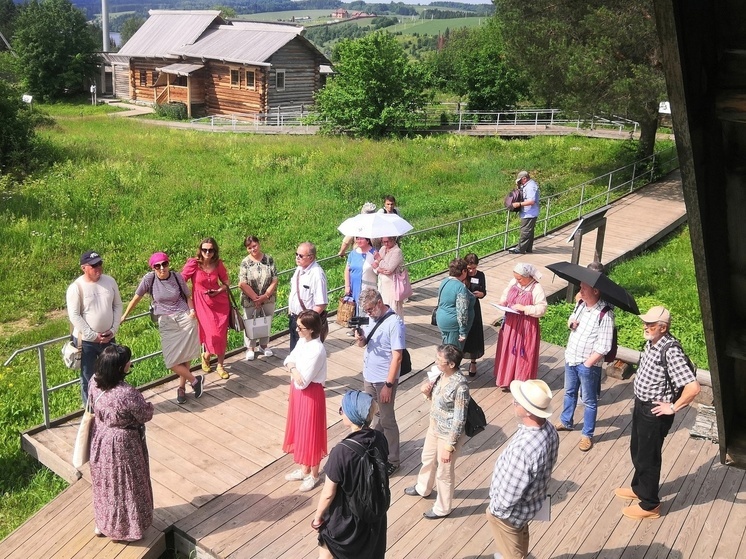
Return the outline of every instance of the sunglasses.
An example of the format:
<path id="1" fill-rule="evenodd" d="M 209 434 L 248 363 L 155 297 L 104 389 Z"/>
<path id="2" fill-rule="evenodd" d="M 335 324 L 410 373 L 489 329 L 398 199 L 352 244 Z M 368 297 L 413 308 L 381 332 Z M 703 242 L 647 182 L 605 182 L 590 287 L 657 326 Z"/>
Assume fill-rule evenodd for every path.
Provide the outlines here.
<path id="1" fill-rule="evenodd" d="M 90 264 L 90 267 L 93 268 L 98 268 L 102 266 L 103 262 L 102 261 L 95 264 Z"/>
<path id="2" fill-rule="evenodd" d="M 308 257 L 310 255 L 304 255 L 297 253 L 295 254 L 296 258 L 302 258 L 300 259 Z"/>
<path id="3" fill-rule="evenodd" d="M 164 262 L 154 264 L 153 268 L 159 270 L 165 269 L 168 268 L 170 263 L 168 261 L 164 261 Z"/>
<path id="4" fill-rule="evenodd" d="M 200 250 L 204 253 L 214 253 L 215 251 L 215 249 L 211 248 L 204 248 L 204 247 Z"/>

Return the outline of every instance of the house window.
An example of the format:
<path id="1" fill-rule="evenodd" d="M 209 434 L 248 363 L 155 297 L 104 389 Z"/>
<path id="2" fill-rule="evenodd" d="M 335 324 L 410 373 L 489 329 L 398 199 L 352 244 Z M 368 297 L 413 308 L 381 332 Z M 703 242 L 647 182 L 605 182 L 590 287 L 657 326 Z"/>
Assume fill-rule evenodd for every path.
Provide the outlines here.
<path id="1" fill-rule="evenodd" d="M 246 70 L 245 74 L 246 82 L 246 89 L 253 90 L 255 90 L 255 71 L 253 70 Z"/>
<path id="2" fill-rule="evenodd" d="M 285 89 L 285 70 L 276 70 L 276 87 L 277 91 L 284 91 Z"/>
<path id="3" fill-rule="evenodd" d="M 231 69 L 230 71 L 231 87 L 240 87 L 240 74 L 239 70 L 237 70 Z"/>
<path id="4" fill-rule="evenodd" d="M 151 84 L 155 85 L 157 81 L 158 76 L 158 72 L 155 70 L 154 69 L 151 73 Z"/>
<path id="5" fill-rule="evenodd" d="M 187 76 L 176 75 L 172 83 L 177 86 L 186 87 L 187 85 Z"/>
<path id="6" fill-rule="evenodd" d="M 147 86 L 147 72 L 144 70 L 140 70 L 139 73 L 139 85 L 142 86 Z"/>

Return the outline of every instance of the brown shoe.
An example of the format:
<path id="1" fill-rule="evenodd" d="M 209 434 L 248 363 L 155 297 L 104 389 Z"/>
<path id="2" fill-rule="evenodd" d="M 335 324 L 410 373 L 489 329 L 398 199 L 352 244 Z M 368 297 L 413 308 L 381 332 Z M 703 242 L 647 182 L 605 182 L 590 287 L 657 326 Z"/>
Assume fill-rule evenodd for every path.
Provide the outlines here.
<path id="1" fill-rule="evenodd" d="M 622 512 L 624 516 L 636 520 L 651 519 L 655 519 L 660 518 L 660 505 L 649 511 L 641 508 L 639 504 L 635 504 L 628 507 L 624 508 Z"/>
<path id="2" fill-rule="evenodd" d="M 558 432 L 563 431 L 571 431 L 574 429 L 571 427 L 569 427 L 565 425 L 560 421 L 559 421 L 554 424 L 554 425 L 556 429 Z"/>
<path id="3" fill-rule="evenodd" d="M 592 440 L 588 437 L 582 436 L 579 443 L 579 449 L 584 452 L 588 451 L 592 448 L 593 444 Z"/>
<path id="4" fill-rule="evenodd" d="M 614 491 L 615 496 L 621 499 L 630 500 L 639 499 L 632 489 L 627 487 L 617 488 Z"/>

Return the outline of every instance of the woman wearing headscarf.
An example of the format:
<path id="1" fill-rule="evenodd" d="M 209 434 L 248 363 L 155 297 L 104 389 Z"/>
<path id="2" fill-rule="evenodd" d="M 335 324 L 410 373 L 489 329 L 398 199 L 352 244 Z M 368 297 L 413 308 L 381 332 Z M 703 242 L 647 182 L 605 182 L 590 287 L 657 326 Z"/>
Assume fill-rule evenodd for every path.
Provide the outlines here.
<path id="1" fill-rule="evenodd" d="M 384 559 L 386 548 L 387 514 L 382 514 L 372 522 L 361 519 L 352 511 L 351 503 L 359 490 L 358 483 L 361 457 L 354 448 L 362 447 L 385 463 L 388 452 L 388 444 L 382 432 L 369 428 L 378 407 L 370 394 L 352 389 L 343 396 L 340 411 L 344 425 L 349 428 L 350 434 L 332 449 L 324 468 L 326 477 L 311 527 L 319 533 L 319 559 Z M 388 487 L 388 478 L 384 468 L 382 474 Z"/>
<path id="2" fill-rule="evenodd" d="M 201 356 L 202 371 L 210 372 L 210 355 L 217 355 L 217 364 L 216 371 L 221 378 L 226 379 L 230 376 L 223 366 L 227 345 L 227 335 L 230 307 L 228 292 L 230 285 L 229 275 L 225 266 L 219 255 L 219 248 L 215 239 L 207 236 L 199 244 L 196 256 L 188 260 L 182 271 L 183 278 L 187 281 L 191 280 L 197 317 L 199 322 L 200 341 L 205 346 Z"/>
<path id="3" fill-rule="evenodd" d="M 322 324 L 320 316 L 316 311 L 306 309 L 299 314 L 296 319 L 299 336 L 299 341 L 283 363 L 291 375 L 289 402 L 283 451 L 293 454 L 293 460 L 301 467 L 284 476 L 287 481 L 301 481 L 299 491 L 304 492 L 312 490 L 319 483 L 319 467 L 322 458 L 327 455 L 327 438 L 326 405 L 324 388 L 327 372 L 327 360 L 326 351 L 320 338 Z"/>
<path id="4" fill-rule="evenodd" d="M 197 398 L 201 397 L 203 386 L 203 375 L 193 375 L 190 368 L 190 362 L 199 356 L 199 340 L 198 327 L 192 295 L 185 281 L 179 272 L 171 270 L 169 258 L 165 252 L 157 252 L 151 255 L 148 263 L 152 271 L 143 277 L 121 318 L 122 323 L 147 293 L 152 298 L 152 311 L 157 320 L 161 342 L 163 357 L 166 367 L 179 376 L 179 386 L 177 390 L 177 403 L 182 404 L 186 403 L 185 383 L 190 383 Z"/>
<path id="5" fill-rule="evenodd" d="M 405 488 L 404 493 L 409 496 L 428 497 L 435 487 L 437 495 L 432 508 L 422 515 L 427 519 L 438 519 L 449 515 L 452 510 L 452 503 L 455 487 L 455 464 L 466 437 L 464 431 L 470 395 L 467 381 L 459 369 L 463 354 L 456 346 L 448 344 L 437 347 L 436 362 L 431 371 L 437 375 L 432 382 L 430 372 L 421 387 L 421 391 L 427 398 L 432 400 L 429 424 L 421 456 L 422 464 L 415 486 Z"/>
<path id="6" fill-rule="evenodd" d="M 443 344 L 450 344 L 463 349 L 466 338 L 474 319 L 474 310 L 475 296 L 465 287 L 464 282 L 467 276 L 467 263 L 462 259 L 453 259 L 449 265 L 449 276 L 441 282 L 438 294 L 438 305 L 436 315 L 437 325 L 440 331 Z"/>
<path id="7" fill-rule="evenodd" d="M 506 312 L 503 323 L 498 335 L 494 372 L 497 384 L 504 392 L 508 392 L 510 384 L 514 379 L 524 381 L 537 378 L 540 347 L 540 331 L 539 318 L 547 312 L 547 302 L 543 288 L 537 281 L 542 277 L 534 265 L 524 263 L 517 263 L 513 272 L 514 277 L 503 292 L 499 301 L 499 305 L 511 308 L 515 312 Z"/>
<path id="8" fill-rule="evenodd" d="M 92 427 L 90 450 L 90 472 L 93 497 L 94 531 L 97 536 L 105 536 L 118 541 L 136 541 L 142 539 L 153 518 L 153 496 L 150 476 L 148 451 L 145 439 L 145 423 L 153 418 L 153 405 L 145 399 L 139 391 L 124 380 L 131 367 L 131 352 L 128 347 L 112 344 L 103 350 L 96 363 L 96 370 L 89 394 L 95 416 Z"/>

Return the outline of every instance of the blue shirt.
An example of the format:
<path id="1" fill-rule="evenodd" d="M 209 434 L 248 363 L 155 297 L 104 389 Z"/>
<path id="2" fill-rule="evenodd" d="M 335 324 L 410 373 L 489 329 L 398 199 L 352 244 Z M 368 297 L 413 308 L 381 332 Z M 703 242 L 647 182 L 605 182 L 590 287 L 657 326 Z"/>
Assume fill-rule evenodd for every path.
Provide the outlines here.
<path id="1" fill-rule="evenodd" d="M 529 206 L 521 206 L 520 218 L 537 218 L 539 215 L 539 188 L 536 182 L 531 178 L 522 188 L 524 201 L 534 201 L 535 203 Z"/>
<path id="2" fill-rule="evenodd" d="M 389 369 L 392 359 L 392 351 L 405 349 L 405 326 L 401 317 L 394 314 L 385 319 L 376 330 L 365 348 L 363 368 L 363 376 L 366 381 L 372 383 L 381 383 L 387 381 Z M 364 336 L 368 335 L 377 322 L 371 318 L 370 323 L 362 328 Z"/>

